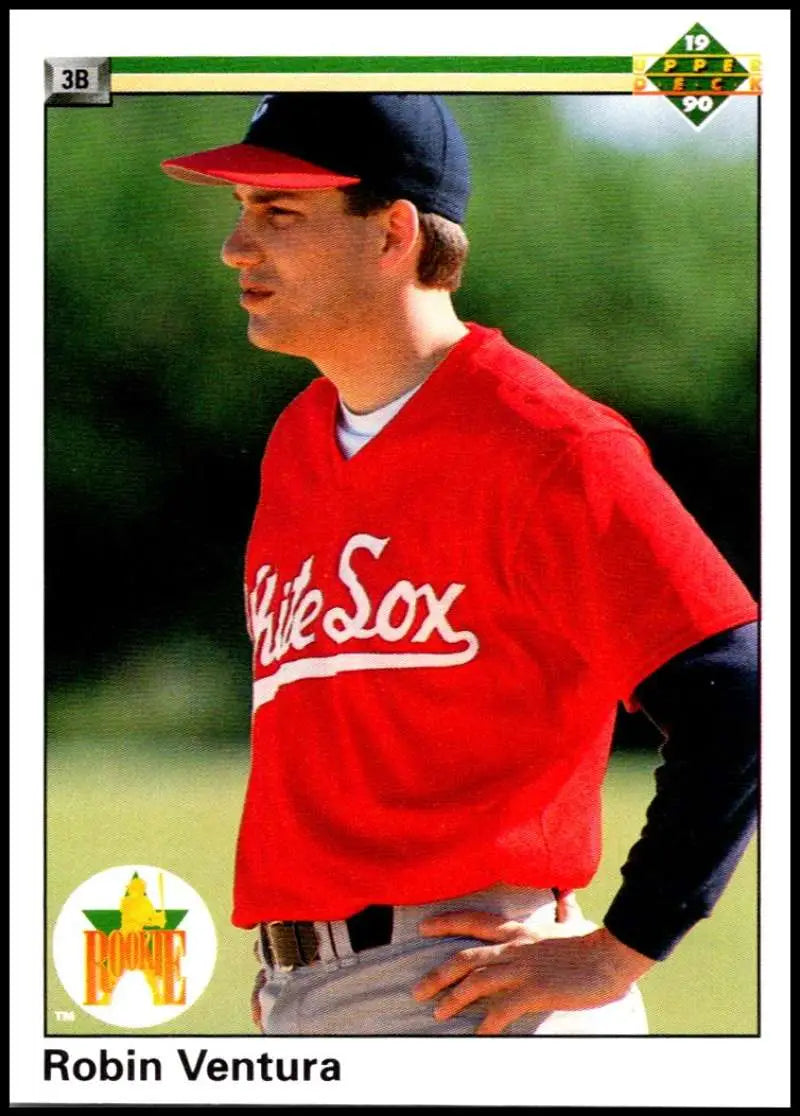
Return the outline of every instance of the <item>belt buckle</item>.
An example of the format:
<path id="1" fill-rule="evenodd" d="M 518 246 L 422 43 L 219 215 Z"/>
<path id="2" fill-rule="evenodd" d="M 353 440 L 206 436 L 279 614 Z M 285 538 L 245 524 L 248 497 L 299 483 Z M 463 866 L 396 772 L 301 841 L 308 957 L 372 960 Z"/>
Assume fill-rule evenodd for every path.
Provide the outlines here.
<path id="1" fill-rule="evenodd" d="M 262 924 L 262 939 L 267 961 L 277 970 L 283 972 L 291 972 L 298 968 L 312 964 L 319 956 L 319 950 L 313 923 L 303 923 L 290 921 L 274 920 Z"/>
<path id="2" fill-rule="evenodd" d="M 274 969 L 283 972 L 291 972 L 299 966 L 300 960 L 298 953 L 296 940 L 292 931 L 292 923 L 288 922 L 275 920 L 262 924 L 264 932 L 264 942 L 267 959 Z"/>

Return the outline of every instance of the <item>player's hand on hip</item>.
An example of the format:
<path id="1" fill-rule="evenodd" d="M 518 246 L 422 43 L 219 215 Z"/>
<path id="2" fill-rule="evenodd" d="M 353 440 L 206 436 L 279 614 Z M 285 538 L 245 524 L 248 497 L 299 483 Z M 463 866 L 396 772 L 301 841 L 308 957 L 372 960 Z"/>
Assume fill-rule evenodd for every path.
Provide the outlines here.
<path id="1" fill-rule="evenodd" d="M 412 991 L 418 1002 L 440 997 L 433 1012 L 436 1021 L 449 1019 L 477 1000 L 485 1001 L 486 1013 L 475 1034 L 498 1034 L 525 1014 L 564 1010 L 580 1010 L 605 1005 L 623 997 L 631 987 L 655 962 L 623 944 L 603 927 L 578 937 L 560 922 L 537 928 L 487 912 L 445 912 L 420 922 L 420 933 L 426 937 L 447 936 L 472 937 L 488 944 L 464 948 L 422 978 Z"/>

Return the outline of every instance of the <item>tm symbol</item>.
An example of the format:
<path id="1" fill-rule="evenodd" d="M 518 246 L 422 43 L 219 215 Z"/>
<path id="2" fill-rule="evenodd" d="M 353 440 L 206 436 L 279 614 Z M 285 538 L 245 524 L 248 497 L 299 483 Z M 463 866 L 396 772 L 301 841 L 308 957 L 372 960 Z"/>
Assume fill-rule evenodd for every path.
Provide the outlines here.
<path id="1" fill-rule="evenodd" d="M 57 1021 L 62 1022 L 75 1022 L 75 1014 L 73 1011 L 59 1010 L 55 1010 L 54 1014 Z"/>

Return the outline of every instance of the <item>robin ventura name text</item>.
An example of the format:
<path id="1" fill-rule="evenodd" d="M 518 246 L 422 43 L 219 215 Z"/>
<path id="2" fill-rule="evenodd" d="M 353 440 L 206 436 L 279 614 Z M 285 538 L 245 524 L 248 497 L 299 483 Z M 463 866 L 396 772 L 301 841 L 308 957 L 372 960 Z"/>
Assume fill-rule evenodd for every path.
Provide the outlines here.
<path id="1" fill-rule="evenodd" d="M 336 1058 L 274 1057 L 265 1052 L 253 1057 L 209 1057 L 208 1049 L 193 1051 L 178 1048 L 171 1053 L 177 1055 L 180 1070 L 188 1081 L 257 1081 L 300 1082 L 341 1080 L 341 1063 Z M 163 1060 L 159 1057 L 139 1057 L 134 1050 L 128 1049 L 124 1057 L 112 1056 L 102 1047 L 98 1056 L 71 1057 L 65 1049 L 47 1048 L 44 1052 L 44 1081 L 162 1081 Z"/>

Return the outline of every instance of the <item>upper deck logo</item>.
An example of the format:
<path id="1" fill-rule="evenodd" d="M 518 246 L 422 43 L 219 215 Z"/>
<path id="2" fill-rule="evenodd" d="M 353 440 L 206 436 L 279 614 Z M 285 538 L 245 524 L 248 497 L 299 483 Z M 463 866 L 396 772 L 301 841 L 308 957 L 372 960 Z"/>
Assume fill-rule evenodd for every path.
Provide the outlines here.
<path id="1" fill-rule="evenodd" d="M 141 865 L 111 868 L 92 877 L 74 891 L 62 908 L 53 933 L 53 957 L 58 976 L 73 1001 L 89 1014 L 110 1024 L 126 1027 L 149 1027 L 176 1017 L 198 999 L 212 975 L 216 954 L 216 937 L 209 911 L 200 896 L 181 878 L 156 867 Z"/>
<path id="2" fill-rule="evenodd" d="M 664 95 L 679 110 L 687 121 L 699 129 L 732 96 L 756 96 L 761 94 L 761 60 L 758 54 L 731 53 L 707 32 L 698 22 L 667 51 L 660 55 L 638 55 L 634 57 L 634 77 L 633 94 L 638 95 Z"/>

